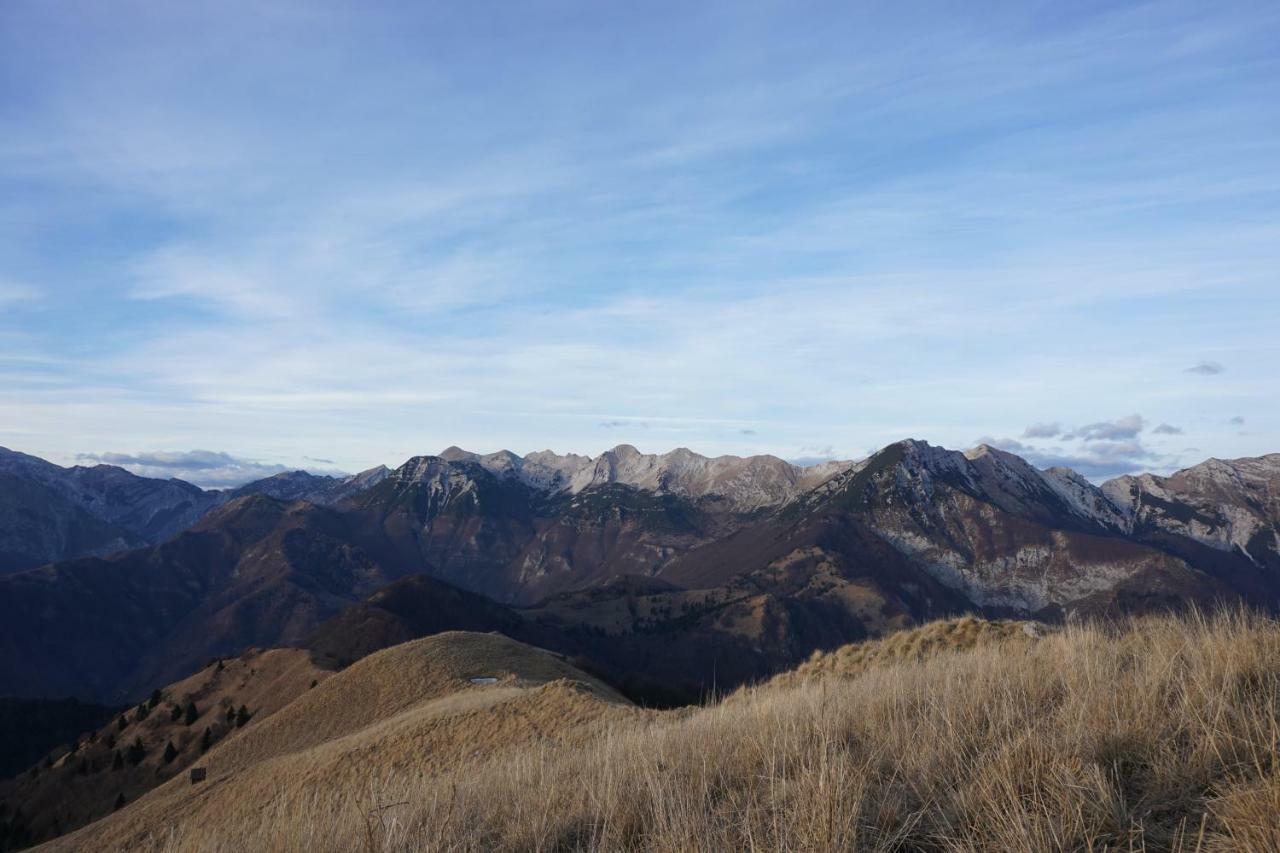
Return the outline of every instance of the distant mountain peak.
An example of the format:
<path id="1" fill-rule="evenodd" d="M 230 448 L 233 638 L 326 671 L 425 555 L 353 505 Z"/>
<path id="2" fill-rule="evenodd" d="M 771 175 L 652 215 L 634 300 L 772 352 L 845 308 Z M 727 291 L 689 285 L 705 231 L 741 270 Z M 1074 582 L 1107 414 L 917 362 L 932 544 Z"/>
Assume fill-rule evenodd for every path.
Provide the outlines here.
<path id="1" fill-rule="evenodd" d="M 540 491 L 576 494 L 588 488 L 617 483 L 656 492 L 676 494 L 692 499 L 714 498 L 726 501 L 730 508 L 745 511 L 780 505 L 854 464 L 835 460 L 804 468 L 769 455 L 744 457 L 732 456 L 706 457 L 682 446 L 663 454 L 645 454 L 631 444 L 620 444 L 594 457 L 575 454 L 558 454 L 549 450 L 534 452 L 521 457 L 507 450 L 483 455 L 450 446 L 436 458 L 451 463 L 472 462 L 499 476 L 513 477 Z"/>

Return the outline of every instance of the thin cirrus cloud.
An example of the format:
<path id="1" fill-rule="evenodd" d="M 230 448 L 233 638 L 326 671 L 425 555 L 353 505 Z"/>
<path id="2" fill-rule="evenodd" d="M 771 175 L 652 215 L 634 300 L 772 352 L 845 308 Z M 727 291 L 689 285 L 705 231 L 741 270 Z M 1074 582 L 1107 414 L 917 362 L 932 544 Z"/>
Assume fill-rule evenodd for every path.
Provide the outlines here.
<path id="1" fill-rule="evenodd" d="M 0 309 L 9 304 L 36 299 L 39 293 L 35 288 L 17 281 L 5 280 L 0 277 Z"/>
<path id="2" fill-rule="evenodd" d="M 1111 421 L 1096 422 L 1076 428 L 1069 437 L 1074 437 L 1086 441 L 1135 439 L 1145 429 L 1146 421 L 1139 414 L 1134 414 Z"/>
<path id="3" fill-rule="evenodd" d="M 1256 109 L 1280 84 L 1273 58 L 1280 17 L 1254 4 L 986 8 L 983 20 L 941 3 L 924 15 L 832 5 L 802 17 L 765 2 L 671 7 L 681 26 L 649 9 L 582 8 L 571 26 L 533 7 L 513 7 L 500 30 L 470 6 L 445 16 L 408 4 L 376 12 L 343 0 L 314 9 L 136 2 L 76 8 L 17 0 L 0 11 L 0 72 L 26 83 L 0 145 L 1 281 L 0 310 L 0 442 L 66 459 L 92 447 L 222 447 L 238 463 L 305 467 L 322 458 L 350 471 L 447 445 L 597 452 L 635 427 L 653 448 L 805 456 L 796 447 L 879 447 L 909 435 L 957 448 L 982 431 L 1013 436 L 1036 452 L 1094 444 L 1092 465 L 1170 466 L 1175 460 L 1139 448 L 1143 424 L 1092 421 L 1072 413 L 1146 411 L 1187 428 L 1206 407 L 1249 412 L 1254 425 L 1280 422 L 1270 365 L 1280 358 L 1270 321 L 1280 310 L 1272 272 L 1280 263 L 1280 116 Z M 1272 435 L 1218 423 L 1193 439 L 1220 456 L 1267 452 Z M 1189 342 L 1232 365 L 1227 377 L 1204 383 L 1182 373 Z M 1225 369 L 1206 360 L 1188 372 L 1213 377 Z"/>
<path id="4" fill-rule="evenodd" d="M 1050 438 L 1058 436 L 1062 433 L 1062 426 L 1058 423 L 1045 423 L 1033 424 L 1027 427 L 1023 433 L 1023 438 Z"/>

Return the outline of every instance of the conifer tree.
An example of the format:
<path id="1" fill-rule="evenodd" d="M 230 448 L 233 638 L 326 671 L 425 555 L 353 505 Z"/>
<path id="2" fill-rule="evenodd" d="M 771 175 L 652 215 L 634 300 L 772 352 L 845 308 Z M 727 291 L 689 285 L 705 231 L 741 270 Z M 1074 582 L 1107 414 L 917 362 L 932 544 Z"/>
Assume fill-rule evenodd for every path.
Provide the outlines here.
<path id="1" fill-rule="evenodd" d="M 137 737 L 127 750 L 126 757 L 130 764 L 139 765 L 145 756 L 145 749 L 140 737 Z"/>
<path id="2" fill-rule="evenodd" d="M 171 740 L 167 742 L 163 755 L 163 759 L 166 764 L 171 763 L 177 757 L 178 753 Z"/>

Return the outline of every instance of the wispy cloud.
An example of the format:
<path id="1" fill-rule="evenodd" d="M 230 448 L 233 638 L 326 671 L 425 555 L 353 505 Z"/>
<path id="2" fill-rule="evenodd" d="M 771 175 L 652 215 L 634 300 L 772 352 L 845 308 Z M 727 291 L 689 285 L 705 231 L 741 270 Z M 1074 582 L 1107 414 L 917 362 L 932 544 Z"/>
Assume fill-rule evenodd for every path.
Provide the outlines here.
<path id="1" fill-rule="evenodd" d="M 39 297 L 39 291 L 35 288 L 19 282 L 0 278 L 0 308 L 17 302 L 33 300 Z"/>
<path id="2" fill-rule="evenodd" d="M 1045 423 L 1033 424 L 1027 427 L 1023 433 L 1023 438 L 1051 438 L 1062 434 L 1062 426 L 1058 423 L 1053 423 Z"/>
<path id="3" fill-rule="evenodd" d="M 1139 414 L 1134 414 L 1111 421 L 1096 422 L 1076 428 L 1071 437 L 1077 437 L 1085 441 L 1133 439 L 1145 428 L 1145 421 Z"/>
<path id="4" fill-rule="evenodd" d="M 451 443 L 596 452 L 626 427 L 646 428 L 655 445 L 792 454 L 801 446 L 869 447 L 912 435 L 956 447 L 985 432 L 1038 448 L 1140 439 L 1143 426 L 1095 418 L 1138 409 L 1224 456 L 1275 449 L 1199 412 L 1248 411 L 1254 424 L 1280 422 L 1271 370 L 1280 353 L 1271 320 L 1280 309 L 1273 273 L 1280 261 L 1280 118 L 1256 108 L 1277 88 L 1277 13 L 1257 7 L 991 8 L 983 20 L 941 5 L 922 16 L 831 5 L 804 17 L 756 2 L 683 9 L 678 29 L 642 8 L 585 10 L 572 27 L 542 10 L 515 7 L 478 52 L 474 9 L 443 15 L 404 5 L 371 12 L 358 4 L 86 7 L 69 16 L 46 4 L 15 2 L 0 30 L 0 69 L 32 82 L 0 137 L 0 233 L 0 296 L 0 438 L 64 458 L 88 447 L 225 447 L 238 458 L 299 467 L 320 456 L 352 470 Z M 1187 369 L 1189 344 L 1215 358 Z"/>
<path id="5" fill-rule="evenodd" d="M 637 429 L 649 429 L 649 423 L 642 420 L 628 420 L 615 419 L 600 422 L 599 427 L 610 430 L 630 428 Z"/>
<path id="6" fill-rule="evenodd" d="M 140 476 L 165 479 L 176 478 L 207 488 L 235 487 L 258 479 L 293 470 L 287 466 L 240 458 L 225 452 L 202 450 L 186 451 L 159 451 L 132 453 L 111 452 L 78 454 L 77 460 L 82 463 L 116 465 Z M 317 473 L 338 474 L 331 469 L 315 471 Z"/>

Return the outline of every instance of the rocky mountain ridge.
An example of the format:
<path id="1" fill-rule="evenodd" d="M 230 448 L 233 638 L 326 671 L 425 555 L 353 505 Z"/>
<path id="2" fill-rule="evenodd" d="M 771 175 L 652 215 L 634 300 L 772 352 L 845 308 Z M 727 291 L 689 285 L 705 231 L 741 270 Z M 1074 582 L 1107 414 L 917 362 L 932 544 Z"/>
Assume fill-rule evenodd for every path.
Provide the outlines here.
<path id="1" fill-rule="evenodd" d="M 370 485 L 333 500 L 335 484 L 306 477 L 272 478 L 281 500 L 257 492 L 230 499 L 170 541 L 101 558 L 82 558 L 0 578 L 0 694 L 43 697 L 70 695 L 116 701 L 178 676 L 200 661 L 248 647 L 300 643 L 323 622 L 396 581 L 421 576 L 493 601 L 563 637 L 566 651 L 602 654 L 601 664 L 617 675 L 678 684 L 685 692 L 761 677 L 818 649 L 960 612 L 1056 620 L 1240 600 L 1267 610 L 1280 610 L 1275 479 L 1280 457 L 1212 462 L 1166 478 L 1133 478 L 1096 486 L 1066 469 L 1039 470 L 1013 454 L 983 446 L 962 453 L 907 439 L 846 467 L 786 501 L 745 511 L 712 490 L 742 483 L 747 461 L 714 467 L 696 459 L 681 469 L 679 454 L 638 461 L 625 451 L 592 463 L 603 481 L 585 484 L 513 474 L 513 454 L 487 462 L 461 451 L 411 459 L 394 471 L 370 472 Z M 466 627 L 502 630 L 511 620 L 481 606 Z M 328 506 L 293 498 L 319 490 Z"/>
<path id="2" fill-rule="evenodd" d="M 854 465 L 854 462 L 833 460 L 809 467 L 798 466 L 771 455 L 706 457 L 682 447 L 663 454 L 646 454 L 625 443 L 594 457 L 571 454 L 559 455 L 547 449 L 521 457 L 507 450 L 482 455 L 450 446 L 439 457 L 449 462 L 473 462 L 500 476 L 510 477 L 538 490 L 576 494 L 595 486 L 617 484 L 694 499 L 717 499 L 734 512 L 748 512 L 780 505 Z"/>

